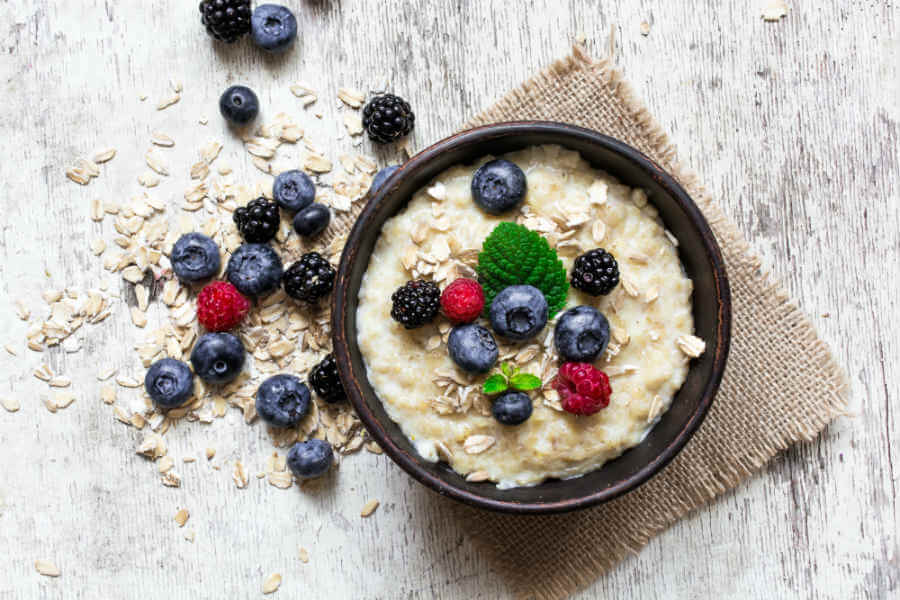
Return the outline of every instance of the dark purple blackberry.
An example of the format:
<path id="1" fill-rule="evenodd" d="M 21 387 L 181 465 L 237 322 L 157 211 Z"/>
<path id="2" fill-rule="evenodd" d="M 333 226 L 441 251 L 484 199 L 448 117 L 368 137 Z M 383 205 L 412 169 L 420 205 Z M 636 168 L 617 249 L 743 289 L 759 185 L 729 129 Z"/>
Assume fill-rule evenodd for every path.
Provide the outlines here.
<path id="1" fill-rule="evenodd" d="M 607 295 L 614 289 L 619 282 L 619 272 L 617 263 L 613 255 L 601 248 L 588 251 L 576 258 L 571 275 L 571 285 L 577 289 L 594 296 Z"/>
<path id="2" fill-rule="evenodd" d="M 414 127 L 415 117 L 408 103 L 401 98 L 392 94 L 384 94 L 372 98 L 365 106 L 363 110 L 363 125 L 370 139 L 379 143 L 386 144 L 394 141 L 410 133 Z"/>
<path id="3" fill-rule="evenodd" d="M 282 282 L 286 293 L 293 298 L 307 302 L 312 303 L 325 296 L 333 289 L 336 271 L 326 259 L 316 252 L 311 252 L 304 255 L 284 272 Z"/>
<path id="4" fill-rule="evenodd" d="M 202 22 L 210 36 L 218 40 L 228 43 L 233 43 L 250 31 L 250 21 L 251 15 L 250 0 L 202 0 L 199 5 Z"/>
<path id="5" fill-rule="evenodd" d="M 236 209 L 233 214 L 233 219 L 244 240 L 251 243 L 265 243 L 275 237 L 280 224 L 280 216 L 277 203 L 268 201 L 261 197 L 249 202 L 246 206 Z"/>
<path id="6" fill-rule="evenodd" d="M 343 401 L 346 397 L 345 392 L 337 370 L 337 366 L 333 354 L 329 353 L 324 359 L 311 370 L 309 377 L 310 384 L 317 395 L 327 402 L 332 403 Z"/>
<path id="7" fill-rule="evenodd" d="M 421 279 L 408 282 L 394 292 L 391 298 L 392 302 L 391 317 L 408 329 L 413 329 L 433 320 L 439 311 L 441 292 L 436 284 Z"/>

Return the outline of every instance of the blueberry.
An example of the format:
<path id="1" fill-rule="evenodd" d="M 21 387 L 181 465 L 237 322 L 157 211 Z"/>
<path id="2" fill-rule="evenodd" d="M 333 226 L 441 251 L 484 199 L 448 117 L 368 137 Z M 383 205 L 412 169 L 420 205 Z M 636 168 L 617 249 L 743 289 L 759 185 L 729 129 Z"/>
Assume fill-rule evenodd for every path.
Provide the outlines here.
<path id="1" fill-rule="evenodd" d="M 509 391 L 504 393 L 495 399 L 492 406 L 492 412 L 495 419 L 502 424 L 507 425 L 518 425 L 524 422 L 531 416 L 533 408 L 531 399 L 526 393 L 518 391 Z"/>
<path id="2" fill-rule="evenodd" d="M 254 119 L 257 115 L 259 111 L 259 101 L 255 93 L 250 89 L 244 86 L 235 85 L 227 88 L 220 98 L 219 105 L 222 116 L 231 123 L 238 125 L 245 125 Z"/>
<path id="3" fill-rule="evenodd" d="M 382 169 L 375 175 L 368 191 L 368 195 L 372 195 L 376 193 L 378 189 L 384 184 L 391 175 L 399 169 L 399 165 L 391 165 Z"/>
<path id="4" fill-rule="evenodd" d="M 314 438 L 307 441 L 294 444 L 287 454 L 287 465 L 295 476 L 301 479 L 315 478 L 324 475 L 329 469 L 333 462 L 333 451 L 330 444 L 326 441 Z"/>
<path id="5" fill-rule="evenodd" d="M 515 163 L 502 159 L 495 159 L 481 166 L 474 175 L 471 184 L 471 190 L 475 201 L 482 209 L 491 214 L 500 214 L 514 208 L 523 201 L 527 187 L 525 174 Z"/>
<path id="6" fill-rule="evenodd" d="M 226 278 L 244 295 L 254 297 L 270 293 L 279 287 L 283 272 L 282 262 L 277 253 L 267 244 L 244 243 L 231 256 L 226 271 Z"/>
<path id="7" fill-rule="evenodd" d="M 255 9 L 251 17 L 251 36 L 254 43 L 261 48 L 272 53 L 281 53 L 286 51 L 293 43 L 297 35 L 297 22 L 295 17 L 289 9 L 283 6 L 271 4 L 262 4 Z"/>
<path id="8" fill-rule="evenodd" d="M 259 387 L 256 394 L 256 409 L 261 418 L 272 425 L 280 427 L 294 427 L 309 411 L 311 398 L 309 388 L 298 377 L 287 374 L 280 374 L 267 378 Z"/>
<path id="9" fill-rule="evenodd" d="M 193 393 L 194 388 L 193 375 L 188 365 L 183 362 L 170 358 L 163 358 L 151 365 L 146 374 L 144 382 L 145 388 L 152 401 L 160 408 L 173 408 L 183 405 Z"/>
<path id="10" fill-rule="evenodd" d="M 245 357 L 245 349 L 239 338 L 229 333 L 222 332 L 220 333 L 207 333 L 200 337 L 195 345 L 190 358 L 195 373 L 204 381 L 217 384 L 228 383 L 236 378 L 244 365 Z"/>
<path id="11" fill-rule="evenodd" d="M 566 362 L 593 362 L 607 347 L 610 336 L 610 326 L 607 318 L 592 306 L 578 306 L 564 312 L 557 321 L 554 334 L 554 341 L 559 355 Z"/>
<path id="12" fill-rule="evenodd" d="M 307 174 L 299 170 L 291 170 L 279 174 L 275 179 L 273 187 L 274 200 L 284 209 L 291 212 L 296 212 L 302 210 L 313 202 L 316 192 L 315 185 Z"/>
<path id="13" fill-rule="evenodd" d="M 174 245 L 171 255 L 171 263 L 175 274 L 180 280 L 191 283 L 209 279 L 218 273 L 221 263 L 219 248 L 211 238 L 200 233 L 192 232 L 181 236 Z"/>
<path id="14" fill-rule="evenodd" d="M 451 331 L 448 340 L 448 348 L 451 359 L 462 369 L 471 373 L 487 373 L 496 362 L 499 354 L 498 347 L 493 336 L 488 330 L 481 326 L 473 323 L 455 326 Z"/>
<path id="15" fill-rule="evenodd" d="M 330 210 L 325 205 L 318 203 L 313 203 L 308 206 L 297 213 L 293 220 L 293 227 L 298 234 L 305 237 L 312 237 L 319 234 L 326 229 L 330 222 L 331 216 Z"/>
<path id="16" fill-rule="evenodd" d="M 548 318 L 548 305 L 546 299 L 539 289 L 529 285 L 515 285 L 503 289 L 494 299 L 490 307 L 489 316 L 492 327 L 497 334 L 510 339 L 519 341 L 532 338 L 546 325 Z"/>

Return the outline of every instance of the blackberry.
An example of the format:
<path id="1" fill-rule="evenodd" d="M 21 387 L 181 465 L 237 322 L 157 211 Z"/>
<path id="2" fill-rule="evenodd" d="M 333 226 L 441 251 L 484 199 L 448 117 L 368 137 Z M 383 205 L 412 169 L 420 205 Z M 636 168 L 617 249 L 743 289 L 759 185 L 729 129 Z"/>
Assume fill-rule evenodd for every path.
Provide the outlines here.
<path id="1" fill-rule="evenodd" d="M 311 370 L 309 377 L 310 384 L 317 395 L 327 402 L 332 403 L 338 402 L 346 398 L 345 392 L 337 370 L 336 362 L 332 353 L 329 353 L 324 359 Z"/>
<path id="2" fill-rule="evenodd" d="M 392 94 L 384 94 L 372 98 L 365 106 L 363 110 L 363 125 L 370 139 L 379 143 L 386 144 L 394 141 L 410 133 L 414 127 L 415 117 L 408 103 L 401 98 Z"/>
<path id="3" fill-rule="evenodd" d="M 302 300 L 309 303 L 313 303 L 330 292 L 333 288 L 336 272 L 329 262 L 317 252 L 311 252 L 304 255 L 286 270 L 283 276 L 282 281 L 286 293 L 294 299 Z"/>
<path id="4" fill-rule="evenodd" d="M 251 243 L 265 243 L 275 237 L 280 224 L 280 216 L 277 203 L 268 201 L 261 197 L 249 202 L 246 206 L 236 209 L 233 214 L 233 219 L 244 240 Z"/>
<path id="5" fill-rule="evenodd" d="M 391 317 L 408 329 L 417 328 L 434 319 L 439 310 L 441 292 L 436 284 L 421 279 L 408 282 L 394 292 L 391 298 L 392 302 Z"/>
<path id="6" fill-rule="evenodd" d="M 619 282 L 619 272 L 617 263 L 613 255 L 601 248 L 588 251 L 576 258 L 571 275 L 571 285 L 576 288 L 593 296 L 606 295 L 610 293 Z"/>
<path id="7" fill-rule="evenodd" d="M 218 40 L 228 43 L 233 43 L 250 31 L 250 21 L 251 15 L 250 0 L 202 0 L 199 5 L 202 22 L 210 36 Z"/>

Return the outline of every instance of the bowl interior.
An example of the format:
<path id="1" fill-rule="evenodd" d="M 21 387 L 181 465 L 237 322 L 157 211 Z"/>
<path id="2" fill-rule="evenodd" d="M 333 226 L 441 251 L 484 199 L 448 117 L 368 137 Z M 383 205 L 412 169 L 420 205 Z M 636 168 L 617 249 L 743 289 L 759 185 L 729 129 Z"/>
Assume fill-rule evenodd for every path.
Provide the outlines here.
<path id="1" fill-rule="evenodd" d="M 561 512 L 606 501 L 639 485 L 666 464 L 678 452 L 702 420 L 719 384 L 727 355 L 730 323 L 729 291 L 720 252 L 709 227 L 683 189 L 646 157 L 620 142 L 597 133 L 568 125 L 530 122 L 495 125 L 468 131 L 443 141 L 412 158 L 393 175 L 369 202 L 349 237 L 340 266 L 335 292 L 334 321 L 335 351 L 341 375 L 350 398 L 372 436 L 395 461 L 417 479 L 441 493 L 477 506 L 509 512 Z M 470 483 L 443 463 L 430 463 L 419 456 L 397 425 L 389 418 L 370 385 L 356 340 L 356 314 L 358 290 L 382 224 L 405 206 L 414 193 L 443 171 L 456 164 L 470 163 L 487 154 L 496 155 L 538 144 L 557 144 L 579 152 L 587 161 L 629 185 L 645 189 L 668 229 L 678 238 L 680 259 L 694 284 L 693 307 L 696 334 L 707 342 L 707 351 L 692 363 L 689 373 L 669 410 L 639 445 L 595 471 L 574 479 L 546 481 L 538 486 L 500 490 L 492 483 Z"/>

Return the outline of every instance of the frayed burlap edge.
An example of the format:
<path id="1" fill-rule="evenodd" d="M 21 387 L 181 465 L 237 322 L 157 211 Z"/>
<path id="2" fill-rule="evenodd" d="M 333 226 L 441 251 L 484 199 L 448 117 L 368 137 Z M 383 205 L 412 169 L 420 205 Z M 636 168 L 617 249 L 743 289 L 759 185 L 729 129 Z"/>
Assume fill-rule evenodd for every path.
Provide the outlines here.
<path id="1" fill-rule="evenodd" d="M 767 437 L 755 440 L 748 453 L 727 464 L 717 464 L 715 472 L 691 497 L 669 497 L 666 503 L 668 510 L 660 511 L 656 491 L 647 485 L 616 501 L 587 513 L 601 514 L 602 527 L 609 534 L 567 554 L 573 568 L 547 573 L 540 561 L 541 547 L 526 555 L 536 560 L 530 564 L 520 564 L 522 552 L 510 552 L 510 544 L 523 543 L 524 533 L 514 540 L 505 534 L 524 529 L 538 531 L 532 543 L 538 545 L 548 530 L 558 539 L 574 523 L 595 520 L 573 515 L 527 518 L 492 515 L 466 507 L 457 508 L 465 527 L 477 547 L 489 555 L 498 572 L 509 584 L 518 598 L 563 598 L 590 584 L 632 552 L 636 553 L 651 539 L 688 513 L 737 485 L 756 471 L 778 452 L 800 440 L 811 440 L 835 418 L 846 413 L 848 386 L 847 378 L 810 322 L 768 272 L 760 271 L 760 261 L 734 223 L 727 218 L 694 173 L 679 161 L 674 145 L 617 69 L 606 59 L 592 59 L 581 46 L 575 46 L 571 55 L 555 62 L 467 123 L 463 129 L 516 118 L 553 120 L 552 108 L 544 115 L 517 115 L 517 107 L 527 104 L 533 95 L 541 90 L 561 86 L 571 71 L 588 71 L 604 83 L 611 97 L 633 121 L 645 143 L 641 149 L 681 183 L 702 210 L 723 249 L 733 284 L 737 273 L 752 273 L 758 296 L 773 298 L 777 318 L 791 330 L 794 343 L 804 348 L 830 380 L 824 381 L 820 397 L 802 416 L 784 423 Z M 666 470 L 671 478 L 691 475 L 680 455 Z M 594 533 L 589 523 L 582 523 L 574 539 Z M 635 516 L 634 512 L 651 503 L 655 508 L 648 514 Z M 628 503 L 628 511 L 610 508 Z"/>

